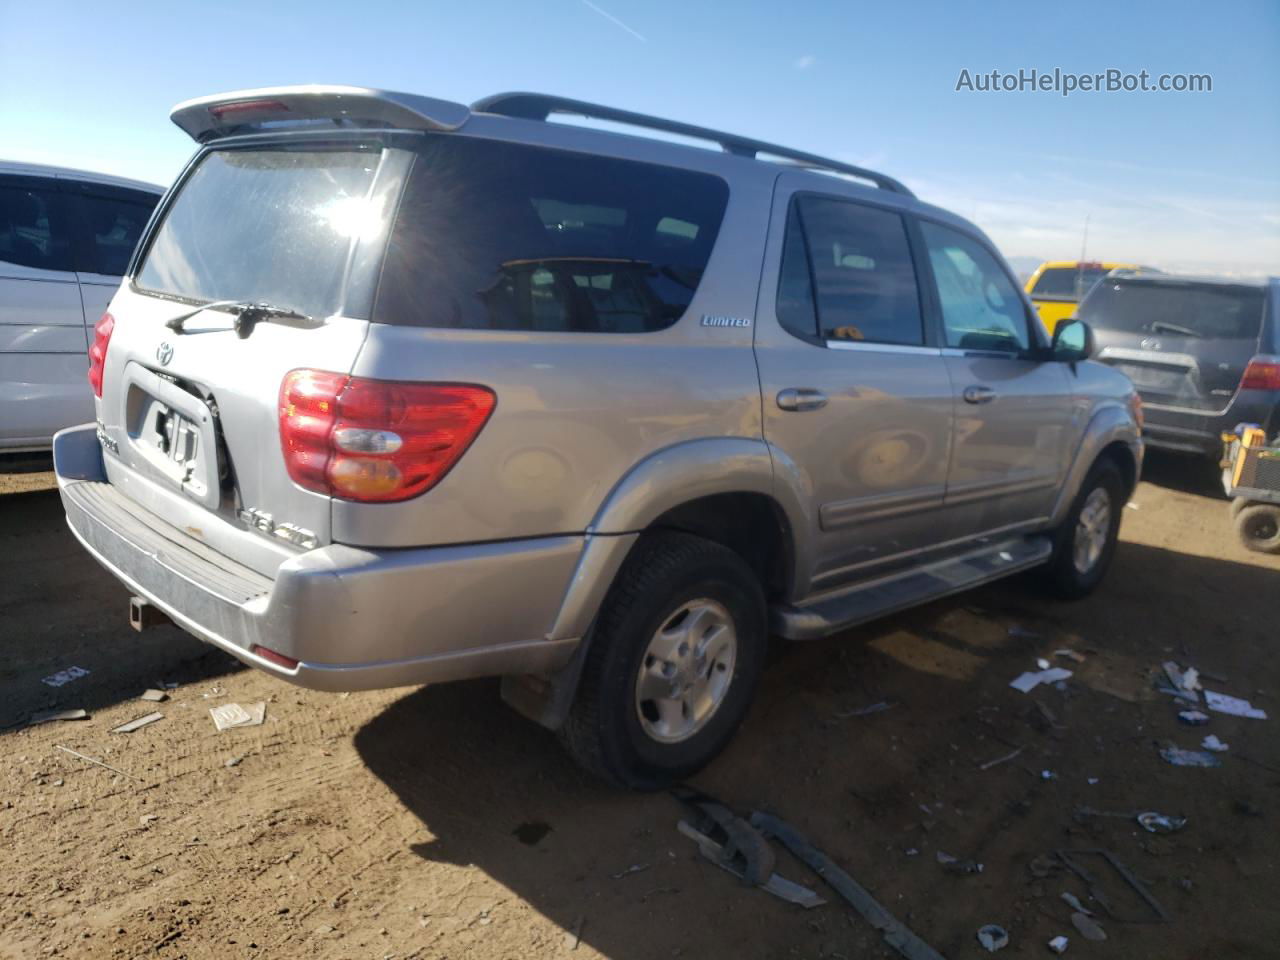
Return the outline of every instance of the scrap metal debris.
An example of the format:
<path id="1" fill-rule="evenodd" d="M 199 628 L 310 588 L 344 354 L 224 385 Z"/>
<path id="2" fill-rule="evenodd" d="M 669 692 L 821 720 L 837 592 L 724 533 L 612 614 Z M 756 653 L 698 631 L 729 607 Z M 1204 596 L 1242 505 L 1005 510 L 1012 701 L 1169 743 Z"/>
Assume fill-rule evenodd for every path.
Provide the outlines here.
<path id="1" fill-rule="evenodd" d="M 611 879 L 618 880 L 623 878 L 629 875 L 642 872 L 650 868 L 651 864 L 645 863 L 643 864 L 634 864 L 617 873 L 611 874 Z"/>
<path id="2" fill-rule="evenodd" d="M 45 711 L 32 714 L 28 721 L 29 726 L 55 721 L 71 721 L 87 719 L 89 715 L 84 709 L 72 709 Z"/>
<path id="3" fill-rule="evenodd" d="M 1253 707 L 1248 700 L 1242 699 L 1208 690 L 1204 691 L 1206 705 L 1209 710 L 1245 718 L 1267 720 L 1267 714 L 1262 709 Z"/>
<path id="4" fill-rule="evenodd" d="M 895 918 L 846 872 L 827 856 L 813 846 L 789 824 L 770 814 L 756 812 L 751 815 L 751 824 L 768 836 L 776 838 L 794 855 L 817 873 L 881 933 L 886 943 L 909 960 L 945 960 L 941 955 Z"/>
<path id="5" fill-rule="evenodd" d="M 1105 860 L 1112 868 L 1152 910 L 1158 921 L 1169 922 L 1171 918 L 1160 903 L 1122 861 L 1109 851 L 1100 848 L 1055 851 L 1055 856 L 1069 869 L 1088 885 L 1090 898 L 1101 906 L 1108 916 L 1120 922 L 1151 922 L 1149 918 L 1127 920 L 1116 915 L 1111 907 L 1108 899 L 1097 881 L 1075 858 L 1086 856 L 1098 856 Z"/>
<path id="6" fill-rule="evenodd" d="M 980 944 L 989 952 L 993 953 L 1007 946 L 1009 942 L 1008 933 L 1000 926 L 993 924 L 989 924 L 980 928 L 977 932 L 977 938 Z"/>
<path id="7" fill-rule="evenodd" d="M 51 687 L 60 687 L 71 681 L 90 674 L 88 669 L 77 666 L 73 666 L 46 677 L 42 678 L 41 682 Z"/>
<path id="8" fill-rule="evenodd" d="M 778 874 L 772 873 L 761 883 L 756 885 L 767 892 L 781 899 L 798 905 L 806 909 L 810 909 L 823 905 L 827 902 L 813 891 Z M 726 848 L 698 830 L 686 821 L 682 820 L 676 825 L 679 832 L 697 843 L 700 852 L 704 857 L 740 879 L 746 880 L 745 872 L 734 866 L 732 858 L 726 859 Z"/>
<path id="9" fill-rule="evenodd" d="M 143 782 L 141 779 L 125 772 L 98 759 L 93 758 L 61 745 L 55 745 L 56 748 L 87 762 L 97 765 L 122 776 L 139 782 Z"/>
<path id="10" fill-rule="evenodd" d="M 1060 894 L 1060 898 L 1070 906 L 1072 907 L 1074 912 L 1082 913 L 1088 916 L 1092 916 L 1093 912 L 1084 906 L 1076 896 L 1068 891 L 1065 891 Z"/>
<path id="11" fill-rule="evenodd" d="M 145 691 L 140 695 L 139 699 L 144 701 L 155 702 L 162 702 L 168 699 L 168 694 L 163 690 L 151 688 Z"/>
<path id="12" fill-rule="evenodd" d="M 1207 714 L 1199 710 L 1183 710 L 1178 713 L 1180 721 L 1187 725 L 1194 726 L 1199 726 L 1207 724 L 1210 719 Z"/>
<path id="13" fill-rule="evenodd" d="M 153 712 L 113 728 L 110 732 L 115 733 L 130 733 L 159 720 L 163 718 L 163 714 L 159 712 Z"/>
<path id="14" fill-rule="evenodd" d="M 1215 752 L 1227 752 L 1229 749 L 1229 744 L 1223 742 L 1215 735 L 1210 734 L 1202 740 L 1201 746 L 1205 749 Z"/>
<path id="15" fill-rule="evenodd" d="M 1051 939 L 1047 944 L 1050 950 L 1057 954 L 1062 954 L 1066 951 L 1069 941 L 1067 937 L 1059 935 Z"/>
<path id="16" fill-rule="evenodd" d="M 1176 832 L 1184 827 L 1187 822 L 1187 818 L 1167 815 L 1152 811 L 1137 814 L 1136 820 L 1146 831 L 1155 834 L 1166 834 Z"/>
<path id="17" fill-rule="evenodd" d="M 234 728 L 260 725 L 264 722 L 266 706 L 265 702 L 259 702 L 246 708 L 238 703 L 228 703 L 210 709 L 210 713 L 216 728 L 220 732 Z"/>
<path id="18" fill-rule="evenodd" d="M 998 765 L 1009 761 L 1016 758 L 1025 750 L 1025 746 L 1021 746 L 1007 754 L 997 757 L 978 766 L 979 771 L 984 771 Z"/>

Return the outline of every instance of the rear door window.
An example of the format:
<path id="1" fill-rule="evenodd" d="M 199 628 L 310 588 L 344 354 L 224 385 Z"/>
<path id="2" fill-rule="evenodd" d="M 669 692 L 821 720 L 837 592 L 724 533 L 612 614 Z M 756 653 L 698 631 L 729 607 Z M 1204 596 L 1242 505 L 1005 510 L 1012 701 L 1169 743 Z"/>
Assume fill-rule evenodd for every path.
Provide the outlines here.
<path id="1" fill-rule="evenodd" d="M 719 231 L 728 199 L 728 185 L 716 176 L 649 164 L 467 137 L 430 137 L 415 159 L 386 255 L 374 313 L 376 322 L 413 326 L 545 332 L 636 333 L 664 329 L 682 317 L 697 290 Z"/>
<path id="2" fill-rule="evenodd" d="M 994 256 L 978 241 L 958 231 L 927 221 L 921 221 L 921 228 L 938 291 L 947 347 L 969 350 L 1021 353 L 1029 349 L 1031 343 L 1026 308 L 1015 284 Z"/>
<path id="3" fill-rule="evenodd" d="M 0 177 L 0 264 L 54 271 L 73 271 L 73 264 L 70 228 L 65 213 L 64 195 L 59 192 L 54 183 L 33 178 Z"/>
<path id="4" fill-rule="evenodd" d="M 384 214 L 368 198 L 382 150 L 377 148 L 291 146 L 210 151 L 187 177 L 152 236 L 135 281 L 138 289 L 199 302 L 226 300 L 265 302 L 314 316 L 328 316 L 340 309 L 349 251 L 356 238 L 377 233 Z"/>
<path id="5" fill-rule="evenodd" d="M 77 199 L 83 212 L 85 235 L 85 271 L 112 276 L 124 275 L 134 249 L 159 198 L 139 191 L 101 191 L 88 189 Z"/>
<path id="6" fill-rule="evenodd" d="M 777 312 L 783 327 L 807 340 L 816 324 L 820 339 L 884 344 L 923 345 L 924 330 L 917 279 L 902 215 L 840 199 L 801 195 L 792 203 L 784 245 Z"/>

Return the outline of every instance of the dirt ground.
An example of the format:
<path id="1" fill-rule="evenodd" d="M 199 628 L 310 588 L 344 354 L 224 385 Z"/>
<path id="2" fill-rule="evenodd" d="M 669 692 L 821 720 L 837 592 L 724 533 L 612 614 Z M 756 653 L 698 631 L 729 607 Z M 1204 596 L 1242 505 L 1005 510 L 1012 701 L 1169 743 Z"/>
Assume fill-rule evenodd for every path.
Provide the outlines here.
<path id="1" fill-rule="evenodd" d="M 809 912 L 742 885 L 698 855 L 674 827 L 682 812 L 670 795 L 623 795 L 592 782 L 566 759 L 554 737 L 508 711 L 489 682 L 342 696 L 300 691 L 248 670 L 169 626 L 136 635 L 126 624 L 126 593 L 72 541 L 46 474 L 0 480 L 0 958 L 182 958 L 519 958 L 894 957 L 872 928 L 801 864 L 780 853 L 778 871 L 819 891 L 832 902 Z M 1003 956 L 1047 956 L 1051 936 L 1070 936 L 1069 956 L 1128 958 L 1280 957 L 1280 668 L 1276 645 L 1280 563 L 1238 547 L 1210 472 L 1181 461 L 1152 458 L 1108 580 L 1093 598 L 1071 606 L 1044 601 L 1024 582 L 1000 584 L 825 641 L 777 650 L 745 729 L 695 784 L 743 814 L 762 808 L 788 819 L 945 957 L 985 957 L 974 936 L 983 923 L 1004 925 L 1012 940 Z M 1109 940 L 1090 943 L 1073 930 L 1063 890 L 1090 902 L 1086 883 L 1047 859 L 1055 850 L 1108 849 L 1146 885 L 1172 920 L 1146 923 L 1151 911 L 1099 857 L 1081 855 L 1119 919 L 1094 904 Z M 1170 658 L 1214 676 L 1206 686 L 1250 699 L 1272 716 L 1264 721 L 1215 715 L 1206 728 L 1179 725 L 1172 698 L 1153 689 L 1154 669 Z M 1063 687 L 1018 693 L 1008 681 L 1065 646 L 1086 657 Z M 1178 768 L 1160 759 L 1161 744 L 1195 747 L 1208 732 L 1231 745 L 1218 769 Z M 1155 837 L 1124 816 L 1087 816 L 1080 807 L 1111 812 L 1156 810 L 1189 818 L 1182 832 Z M 264 725 L 216 733 L 210 706 L 266 701 Z M 89 719 L 27 726 L 32 711 L 79 707 Z M 959 876 L 939 865 L 938 852 L 983 863 L 983 871 Z M 91 672 L 54 690 L 40 679 L 74 665 Z M 156 709 L 164 719 L 126 735 L 110 729 Z M 137 701 L 144 688 L 176 682 L 160 705 Z M 849 713 L 883 700 L 898 706 L 869 716 Z M 118 774 L 59 750 L 59 745 L 108 763 Z M 1014 760 L 980 767 L 1019 748 Z"/>

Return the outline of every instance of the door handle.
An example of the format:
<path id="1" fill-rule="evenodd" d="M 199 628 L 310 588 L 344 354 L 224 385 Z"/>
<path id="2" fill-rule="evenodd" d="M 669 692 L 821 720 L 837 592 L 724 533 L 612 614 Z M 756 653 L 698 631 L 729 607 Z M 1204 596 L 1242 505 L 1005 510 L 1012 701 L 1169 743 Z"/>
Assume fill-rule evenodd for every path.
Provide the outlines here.
<path id="1" fill-rule="evenodd" d="M 972 404 L 983 404 L 988 403 L 997 398 L 997 394 L 992 388 L 982 385 L 972 385 L 965 388 L 962 395 L 965 402 Z"/>
<path id="2" fill-rule="evenodd" d="M 827 396 L 819 390 L 807 388 L 787 388 L 782 390 L 777 394 L 776 401 L 778 407 L 783 410 L 796 412 L 816 410 L 826 406 L 828 400 Z"/>

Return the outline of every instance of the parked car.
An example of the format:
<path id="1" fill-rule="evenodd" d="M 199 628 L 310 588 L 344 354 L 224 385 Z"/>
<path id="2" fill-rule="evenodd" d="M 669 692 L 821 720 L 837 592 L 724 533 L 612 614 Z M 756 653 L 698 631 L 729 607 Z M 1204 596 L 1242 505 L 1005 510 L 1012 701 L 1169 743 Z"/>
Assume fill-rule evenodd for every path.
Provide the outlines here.
<path id="1" fill-rule="evenodd" d="M 87 172 L 46 166 L 0 162 L 0 455 L 50 450 L 54 432 L 93 418 L 93 396 L 86 383 L 88 328 L 100 316 L 119 284 L 135 244 L 163 191 L 159 186 Z"/>
<path id="2" fill-rule="evenodd" d="M 1160 273 L 1155 268 L 1126 263 L 1091 261 L 1046 261 L 1028 278 L 1025 289 L 1031 296 L 1039 315 L 1051 336 L 1058 324 L 1076 315 L 1077 306 L 1098 281 L 1114 271 L 1129 273 Z"/>
<path id="3" fill-rule="evenodd" d="M 135 623 L 161 615 L 250 664 L 297 685 L 347 691 L 501 674 L 505 700 L 555 730 L 582 764 L 616 783 L 647 789 L 692 773 L 720 750 L 744 716 L 763 668 L 767 634 L 805 640 L 1035 566 L 1063 596 L 1087 594 L 1103 577 L 1142 457 L 1135 391 L 1124 376 L 1086 359 L 1092 344 L 1085 324 L 1064 324 L 1051 344 L 999 253 L 973 224 L 921 202 L 892 177 L 789 149 L 625 111 L 535 94 L 499 94 L 471 105 L 349 87 L 291 87 L 215 96 L 178 105 L 172 119 L 201 145 L 161 206 L 96 337 L 97 423 L 58 434 L 54 458 L 70 526 L 87 548 L 135 594 Z M 710 141 L 724 152 L 548 121 L 567 112 Z"/>
<path id="4" fill-rule="evenodd" d="M 1225 278 L 1140 275 L 1110 278 L 1096 286 L 1081 304 L 1078 313 L 1097 332 L 1098 359 L 1129 375 L 1142 397 L 1146 416 L 1144 431 L 1149 446 L 1220 459 L 1223 435 L 1242 423 L 1259 424 L 1270 437 L 1280 431 L 1280 279 L 1243 281 Z"/>

